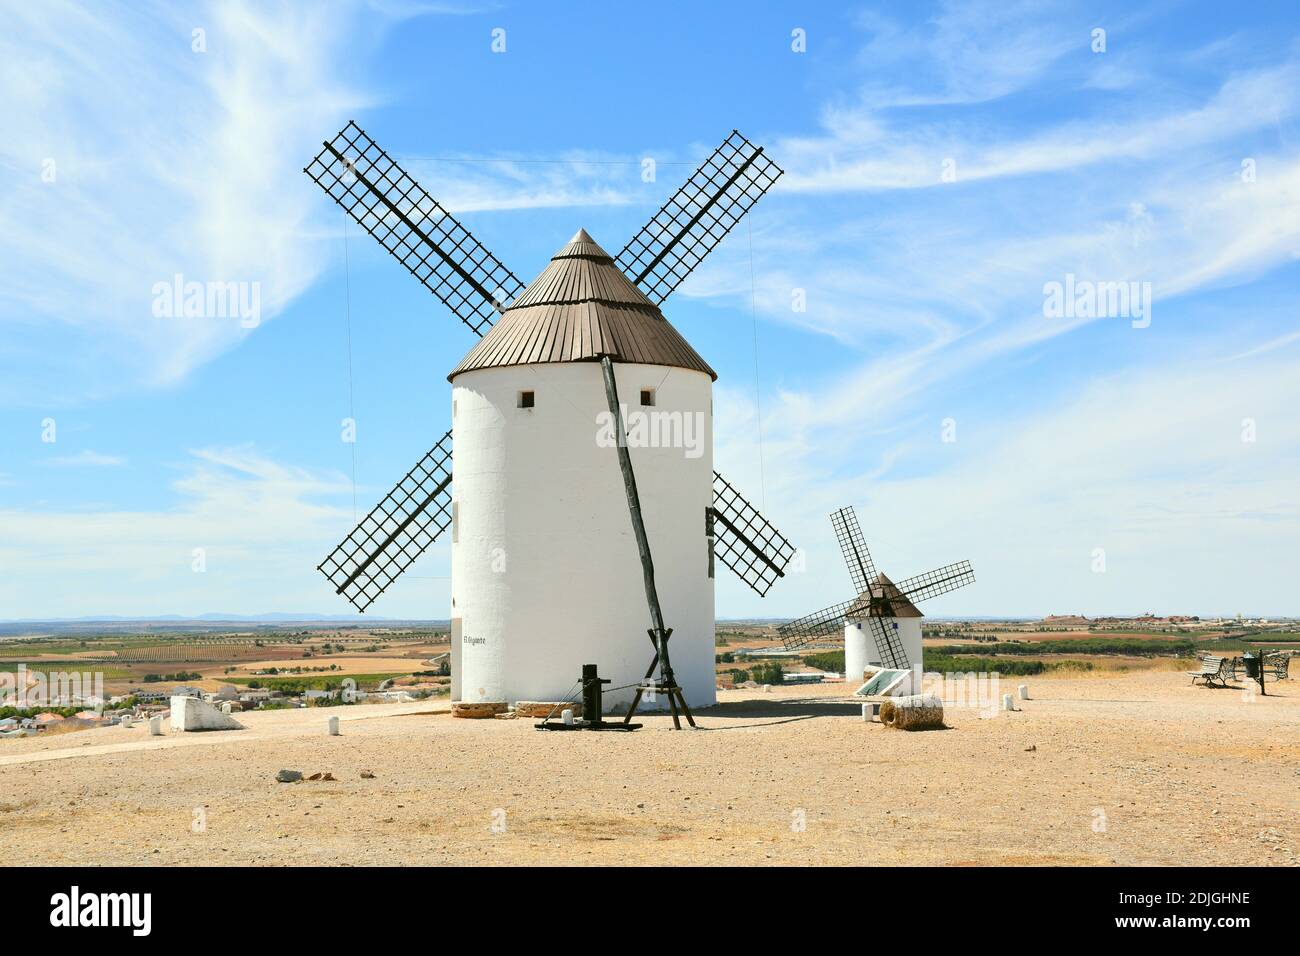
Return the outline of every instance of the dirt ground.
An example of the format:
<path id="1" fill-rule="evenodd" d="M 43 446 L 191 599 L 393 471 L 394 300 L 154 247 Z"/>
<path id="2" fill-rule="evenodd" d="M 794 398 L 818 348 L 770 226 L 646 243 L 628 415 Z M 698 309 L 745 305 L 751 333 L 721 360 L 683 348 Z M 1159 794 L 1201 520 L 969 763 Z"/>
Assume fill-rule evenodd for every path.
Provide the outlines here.
<path id="1" fill-rule="evenodd" d="M 948 708 L 946 730 L 910 733 L 864 723 L 843 685 L 723 691 L 720 705 L 698 715 L 701 731 L 674 733 L 667 718 L 652 715 L 636 733 L 542 733 L 528 720 L 454 720 L 445 702 L 240 714 L 247 730 L 150 738 L 142 726 L 0 742 L 0 839 L 15 859 L 50 864 L 665 864 L 876 864 L 1019 865 L 1246 864 L 1297 865 L 1300 851 L 1300 680 L 1268 685 L 1270 697 L 1247 699 L 1241 689 L 1201 689 L 1179 673 L 1147 671 L 1027 679 L 1033 696 L 1017 714 Z M 332 773 L 337 780 L 280 784 L 273 777 L 280 768 Z M 327 737 L 326 719 L 340 716 L 343 735 Z"/>

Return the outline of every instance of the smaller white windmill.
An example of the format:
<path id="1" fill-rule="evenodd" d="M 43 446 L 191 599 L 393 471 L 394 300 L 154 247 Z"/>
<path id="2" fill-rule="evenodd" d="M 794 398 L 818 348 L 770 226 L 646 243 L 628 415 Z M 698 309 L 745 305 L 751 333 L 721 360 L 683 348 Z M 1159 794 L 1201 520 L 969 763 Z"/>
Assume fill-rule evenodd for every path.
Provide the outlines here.
<path id="1" fill-rule="evenodd" d="M 851 684 L 861 680 L 867 667 L 880 667 L 904 673 L 922 665 L 921 613 L 915 604 L 973 583 L 973 568 L 966 560 L 912 577 L 897 584 L 876 570 L 852 506 L 831 513 L 831 521 L 858 596 L 779 626 L 778 633 L 787 649 L 803 647 L 843 629 L 845 641 L 846 680 Z"/>

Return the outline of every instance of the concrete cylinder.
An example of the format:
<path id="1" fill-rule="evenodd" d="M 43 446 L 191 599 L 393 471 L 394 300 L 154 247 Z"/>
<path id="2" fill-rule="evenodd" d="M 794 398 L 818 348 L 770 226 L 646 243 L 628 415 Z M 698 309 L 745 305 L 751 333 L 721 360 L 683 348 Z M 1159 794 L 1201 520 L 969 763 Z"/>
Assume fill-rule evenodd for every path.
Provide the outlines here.
<path id="1" fill-rule="evenodd" d="M 1020 700 L 1029 700 L 1030 698 L 1028 686 L 1027 684 L 1022 684 L 1018 686 L 1018 695 Z"/>
<path id="2" fill-rule="evenodd" d="M 336 736 L 340 735 L 339 724 L 339 718 L 336 716 L 330 716 L 327 723 L 328 729 L 328 735 L 332 736 Z"/>
<path id="3" fill-rule="evenodd" d="M 160 716 L 150 717 L 148 724 L 149 735 L 159 736 L 163 735 L 163 718 Z"/>
<path id="4" fill-rule="evenodd" d="M 561 714 L 564 725 L 569 726 L 573 726 L 575 722 L 574 713 L 572 709 L 565 708 Z"/>
<path id="5" fill-rule="evenodd" d="M 123 715 L 119 721 L 119 725 L 124 728 L 131 728 L 133 724 L 133 718 L 129 715 Z"/>
<path id="6" fill-rule="evenodd" d="M 1016 709 L 1014 703 L 1013 695 L 1009 694 L 1002 695 L 1002 709 L 1005 711 L 1013 711 Z"/>

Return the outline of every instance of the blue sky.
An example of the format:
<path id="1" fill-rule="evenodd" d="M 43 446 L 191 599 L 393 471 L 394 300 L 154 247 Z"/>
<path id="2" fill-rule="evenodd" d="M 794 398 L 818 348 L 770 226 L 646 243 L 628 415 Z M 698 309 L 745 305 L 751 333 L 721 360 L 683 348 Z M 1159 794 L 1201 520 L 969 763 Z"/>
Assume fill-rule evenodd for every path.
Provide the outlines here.
<path id="1" fill-rule="evenodd" d="M 719 578 L 719 616 L 792 616 L 850 596 L 827 513 L 853 503 L 881 568 L 896 578 L 969 557 L 978 584 L 926 606 L 929 614 L 1300 613 L 1293 580 L 1300 535 L 1300 263 L 1300 32 L 1295 4 L 1110 4 L 658 5 L 375 2 L 369 4 L 7 5 L 0 14 L 0 323 L 0 617 L 348 611 L 313 567 L 364 511 L 448 428 L 448 372 L 474 338 L 354 224 L 345 239 L 342 214 L 300 171 L 321 143 L 353 117 L 526 282 L 580 225 L 615 253 L 711 148 L 736 126 L 788 171 L 775 189 L 667 303 L 665 313 L 717 370 L 715 464 L 806 552 L 806 565 L 761 600 L 729 577 Z M 259 283 L 261 322 L 155 317 L 153 286 L 179 273 L 192 280 Z M 1066 279 L 1151 283 L 1151 321 L 1046 317 L 1043 286 Z M 385 617 L 447 617 L 449 545 L 437 543 L 372 611 Z M 340 441 L 340 420 L 357 418 L 356 445 Z M 656 182 L 641 181 L 643 158 L 657 160 Z M 192 570 L 194 548 L 205 549 L 206 572 Z"/>

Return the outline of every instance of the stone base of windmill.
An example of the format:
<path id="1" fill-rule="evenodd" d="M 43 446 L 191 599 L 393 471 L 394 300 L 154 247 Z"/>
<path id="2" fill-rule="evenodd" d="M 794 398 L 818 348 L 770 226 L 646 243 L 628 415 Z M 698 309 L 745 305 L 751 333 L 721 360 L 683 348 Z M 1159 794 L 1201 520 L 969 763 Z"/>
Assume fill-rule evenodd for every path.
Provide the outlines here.
<path id="1" fill-rule="evenodd" d="M 942 699 L 935 695 L 910 695 L 886 700 L 880 704 L 879 719 L 884 726 L 906 730 L 921 730 L 944 728 Z"/>
<path id="2" fill-rule="evenodd" d="M 550 717 L 559 721 L 564 710 L 572 710 L 573 716 L 577 718 L 582 716 L 582 702 L 538 701 L 519 701 L 515 703 L 514 712 L 517 717 L 538 718 L 545 718 Z"/>
<path id="3" fill-rule="evenodd" d="M 507 712 L 508 704 L 504 701 L 482 701 L 478 702 L 452 701 L 451 706 L 451 713 L 452 717 L 475 719 L 490 719 Z"/>

